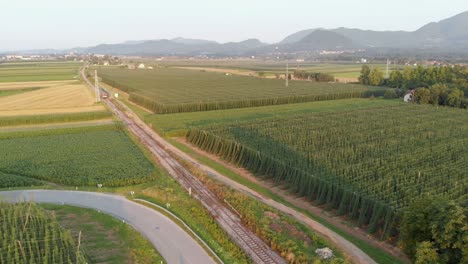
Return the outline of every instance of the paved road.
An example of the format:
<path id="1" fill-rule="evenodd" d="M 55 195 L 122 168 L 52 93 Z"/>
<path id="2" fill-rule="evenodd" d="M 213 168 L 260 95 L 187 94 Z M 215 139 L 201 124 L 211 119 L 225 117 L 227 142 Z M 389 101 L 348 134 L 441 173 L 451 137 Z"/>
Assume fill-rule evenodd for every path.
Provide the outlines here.
<path id="1" fill-rule="evenodd" d="M 90 192 L 50 190 L 22 190 L 18 191 L 8 191 L 0 192 L 0 200 L 5 200 L 10 202 L 30 200 L 40 203 L 48 203 L 59 204 L 63 203 L 80 207 L 92 208 L 114 216 L 123 220 L 132 226 L 150 241 L 168 263 L 209 264 L 216 263 L 195 240 L 191 237 L 181 228 L 167 217 L 160 213 L 154 210 L 129 200 L 122 196 Z"/>

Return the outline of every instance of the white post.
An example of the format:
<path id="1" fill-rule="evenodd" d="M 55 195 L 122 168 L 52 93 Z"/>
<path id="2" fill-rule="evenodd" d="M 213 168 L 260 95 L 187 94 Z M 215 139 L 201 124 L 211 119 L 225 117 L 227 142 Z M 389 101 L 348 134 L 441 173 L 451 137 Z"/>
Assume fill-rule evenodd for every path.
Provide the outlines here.
<path id="1" fill-rule="evenodd" d="M 97 70 L 95 70 L 95 85 L 96 101 L 97 103 L 100 102 L 100 95 L 99 82 L 97 72 Z"/>
<path id="2" fill-rule="evenodd" d="M 286 69 L 286 78 L 285 76 L 286 81 L 285 86 L 288 87 L 289 85 L 289 66 L 287 62 Z"/>

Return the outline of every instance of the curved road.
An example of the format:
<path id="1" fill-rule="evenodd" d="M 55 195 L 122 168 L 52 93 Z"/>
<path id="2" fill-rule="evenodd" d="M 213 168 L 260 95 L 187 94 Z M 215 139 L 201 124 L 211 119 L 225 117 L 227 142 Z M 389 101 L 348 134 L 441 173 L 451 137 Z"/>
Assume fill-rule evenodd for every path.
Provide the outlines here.
<path id="1" fill-rule="evenodd" d="M 168 263 L 190 263 L 195 264 L 202 263 L 207 264 L 216 263 L 194 239 L 190 236 L 181 228 L 164 215 L 154 210 L 129 200 L 122 196 L 107 194 L 90 192 L 72 191 L 48 190 L 20 190 L 18 191 L 8 191 L 0 192 L 0 200 L 11 202 L 24 201 L 32 200 L 39 203 L 65 204 L 95 209 L 114 216 L 123 220 L 132 226 L 149 240 Z"/>

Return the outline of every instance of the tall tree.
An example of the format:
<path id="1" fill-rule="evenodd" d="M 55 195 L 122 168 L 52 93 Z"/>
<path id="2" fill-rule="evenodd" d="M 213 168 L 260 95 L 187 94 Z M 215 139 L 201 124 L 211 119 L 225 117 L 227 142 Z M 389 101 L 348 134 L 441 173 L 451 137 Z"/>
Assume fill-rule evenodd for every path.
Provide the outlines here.
<path id="1" fill-rule="evenodd" d="M 398 70 L 391 72 L 389 78 L 389 85 L 392 87 L 397 88 L 401 88 L 403 85 L 403 74 Z"/>
<path id="2" fill-rule="evenodd" d="M 424 88 L 419 88 L 417 89 L 416 90 L 414 96 L 415 97 L 415 101 L 420 104 L 427 104 L 430 102 L 431 98 L 431 94 L 429 90 L 430 89 Z"/>
<path id="3" fill-rule="evenodd" d="M 371 71 L 369 66 L 367 65 L 363 65 L 361 69 L 360 75 L 359 77 L 359 81 L 361 84 L 368 85 L 370 84 L 370 75 Z"/>
<path id="4" fill-rule="evenodd" d="M 463 99 L 464 97 L 464 92 L 459 89 L 456 88 L 451 90 L 447 97 L 447 105 L 454 107 L 460 107 Z"/>
<path id="5" fill-rule="evenodd" d="M 375 67 L 371 72 L 369 77 L 369 81 L 371 85 L 378 86 L 382 84 L 384 79 L 384 77 L 383 73 L 379 67 Z"/>

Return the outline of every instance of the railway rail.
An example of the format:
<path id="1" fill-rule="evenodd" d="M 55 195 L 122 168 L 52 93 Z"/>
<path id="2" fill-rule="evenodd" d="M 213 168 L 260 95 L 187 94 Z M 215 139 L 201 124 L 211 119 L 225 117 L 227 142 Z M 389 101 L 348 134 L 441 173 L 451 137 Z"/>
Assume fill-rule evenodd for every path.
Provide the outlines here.
<path id="1" fill-rule="evenodd" d="M 197 177 L 192 174 L 170 154 L 166 151 L 163 143 L 159 142 L 159 138 L 155 136 L 153 131 L 129 110 L 125 105 L 118 101 L 111 99 L 104 99 L 103 101 L 113 112 L 128 128 L 150 151 L 158 160 L 162 166 L 168 171 L 171 176 L 179 182 L 186 190 L 190 189 L 194 198 L 200 201 L 203 206 L 211 213 L 217 223 L 222 227 L 235 243 L 256 263 L 287 263 L 279 255 L 270 248 L 258 237 L 243 225 L 241 219 L 236 213 L 232 211 L 209 190 Z M 90 87 L 94 87 L 86 77 L 83 69 L 81 72 L 83 78 Z"/>

